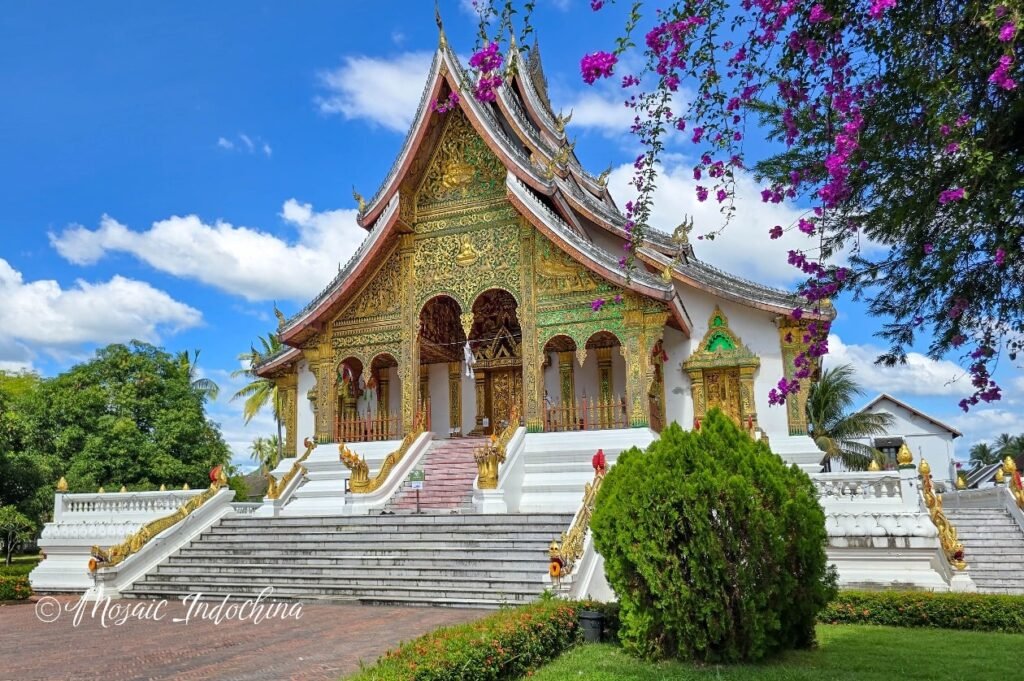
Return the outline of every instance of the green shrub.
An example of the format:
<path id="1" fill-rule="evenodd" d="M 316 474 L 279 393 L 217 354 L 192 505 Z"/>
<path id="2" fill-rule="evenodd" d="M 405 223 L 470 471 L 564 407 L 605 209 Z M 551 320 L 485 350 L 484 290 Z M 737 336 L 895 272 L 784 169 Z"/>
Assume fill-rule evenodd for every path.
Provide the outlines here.
<path id="1" fill-rule="evenodd" d="M 606 575 L 621 604 L 621 641 L 630 653 L 648 658 L 675 657 L 711 662 L 753 661 L 792 648 L 805 648 L 813 645 L 815 618 L 834 593 L 835 576 L 827 562 L 824 517 L 809 477 L 794 466 L 789 468 L 761 442 L 754 441 L 717 410 L 710 411 L 699 432 L 685 432 L 674 423 L 644 452 L 635 448 L 621 454 L 600 488 L 591 525 L 596 549 L 604 557 Z"/>
<path id="2" fill-rule="evenodd" d="M 0 601 L 17 600 L 21 600 L 28 599 L 32 594 L 32 590 L 27 576 L 10 576 L 0 575 Z"/>
<path id="3" fill-rule="evenodd" d="M 910 627 L 928 627 L 1013 633 L 1024 633 L 1024 596 L 964 593 L 901 592 L 889 591 L 869 592 L 843 591 L 836 596 L 819 616 L 819 621 L 826 623 L 855 623 Z"/>
<path id="4" fill-rule="evenodd" d="M 579 605 L 571 602 L 546 600 L 530 605 L 501 611 L 474 623 L 436 630 L 386 653 L 377 663 L 352 677 L 352 681 L 493 681 L 517 679 L 556 658 L 581 640 L 582 634 L 578 619 Z"/>

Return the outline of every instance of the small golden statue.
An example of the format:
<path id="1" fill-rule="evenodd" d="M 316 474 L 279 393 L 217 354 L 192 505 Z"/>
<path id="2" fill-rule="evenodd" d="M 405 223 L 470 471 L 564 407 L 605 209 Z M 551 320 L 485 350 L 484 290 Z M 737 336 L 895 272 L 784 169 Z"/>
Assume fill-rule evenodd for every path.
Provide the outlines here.
<path id="1" fill-rule="evenodd" d="M 461 248 L 459 252 L 455 257 L 455 261 L 459 266 L 466 267 L 475 263 L 479 257 L 479 253 L 473 244 L 469 236 L 463 236 L 461 244 Z"/>
<path id="2" fill-rule="evenodd" d="M 689 236 L 694 226 L 693 217 L 687 216 L 675 229 L 672 235 L 672 241 L 682 247 L 689 245 Z"/>
<path id="3" fill-rule="evenodd" d="M 555 130 L 560 135 L 564 135 L 566 125 L 572 120 L 573 114 L 573 110 L 570 110 L 569 116 L 565 116 L 560 112 L 556 118 L 555 123 Z"/>

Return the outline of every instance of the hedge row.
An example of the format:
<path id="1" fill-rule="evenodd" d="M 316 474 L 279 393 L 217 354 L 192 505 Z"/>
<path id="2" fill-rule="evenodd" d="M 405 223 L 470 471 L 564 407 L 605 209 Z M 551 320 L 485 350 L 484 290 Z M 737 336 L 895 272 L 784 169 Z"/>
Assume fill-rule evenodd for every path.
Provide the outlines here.
<path id="1" fill-rule="evenodd" d="M 858 623 L 907 627 L 928 627 L 1013 633 L 1024 633 L 1024 596 L 984 594 L 880 591 L 876 592 L 842 591 L 819 615 L 819 622 L 834 624 Z"/>
<path id="2" fill-rule="evenodd" d="M 579 607 L 577 603 L 546 600 L 519 608 L 503 610 L 474 623 L 436 630 L 386 653 L 377 663 L 354 676 L 351 681 L 493 681 L 517 679 L 556 658 L 581 640 L 582 632 L 579 623 Z"/>
<path id="3" fill-rule="evenodd" d="M 0 575 L 0 601 L 15 600 L 22 600 L 27 599 L 33 594 L 27 576 L 8 576 Z"/>

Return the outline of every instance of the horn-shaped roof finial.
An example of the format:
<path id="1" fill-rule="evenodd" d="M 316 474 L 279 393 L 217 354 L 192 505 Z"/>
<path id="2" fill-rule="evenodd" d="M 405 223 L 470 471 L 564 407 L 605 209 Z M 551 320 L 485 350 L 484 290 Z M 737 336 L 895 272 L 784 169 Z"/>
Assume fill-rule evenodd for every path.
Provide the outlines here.
<path id="1" fill-rule="evenodd" d="M 435 0 L 435 19 L 439 33 L 439 45 L 443 45 L 446 44 L 446 37 L 440 12 L 439 1 Z"/>

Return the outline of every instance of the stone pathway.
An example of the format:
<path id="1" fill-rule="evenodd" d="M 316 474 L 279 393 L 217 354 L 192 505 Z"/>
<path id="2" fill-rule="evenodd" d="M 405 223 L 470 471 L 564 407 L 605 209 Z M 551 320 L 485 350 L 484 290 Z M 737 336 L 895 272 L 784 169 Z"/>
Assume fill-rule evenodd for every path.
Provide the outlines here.
<path id="1" fill-rule="evenodd" d="M 74 624 L 77 596 L 54 597 L 36 597 L 34 604 L 0 605 L 0 681 L 60 681 L 208 680 L 227 681 L 335 681 L 376 660 L 386 650 L 436 628 L 470 621 L 487 615 L 487 611 L 444 608 L 411 608 L 303 603 L 300 619 L 269 619 L 256 623 L 252 617 L 214 622 L 211 609 L 220 601 L 204 601 L 209 619 L 198 619 L 198 606 L 192 609 L 191 621 L 185 622 L 190 610 L 180 601 L 169 601 L 157 610 L 158 601 L 111 600 L 104 629 L 101 608 L 94 615 L 91 603 L 84 608 L 78 625 Z M 131 616 L 118 627 L 114 607 L 129 607 L 163 617 L 158 621 Z M 48 623 L 41 621 L 38 615 L 57 619 Z"/>

